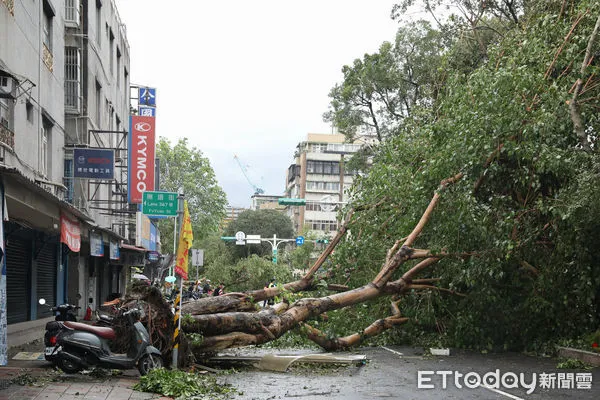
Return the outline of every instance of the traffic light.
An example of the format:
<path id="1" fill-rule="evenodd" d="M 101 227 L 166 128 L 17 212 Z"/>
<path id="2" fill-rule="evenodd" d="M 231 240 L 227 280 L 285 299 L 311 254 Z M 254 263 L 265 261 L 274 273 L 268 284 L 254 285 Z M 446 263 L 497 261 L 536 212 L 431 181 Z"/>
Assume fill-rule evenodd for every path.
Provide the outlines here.
<path id="1" fill-rule="evenodd" d="M 278 203 L 279 205 L 298 206 L 302 206 L 306 205 L 306 199 L 302 198 L 280 198 L 278 199 Z"/>
<path id="2" fill-rule="evenodd" d="M 328 244 L 329 242 L 329 240 L 327 239 L 318 239 L 314 242 L 319 243 Z"/>

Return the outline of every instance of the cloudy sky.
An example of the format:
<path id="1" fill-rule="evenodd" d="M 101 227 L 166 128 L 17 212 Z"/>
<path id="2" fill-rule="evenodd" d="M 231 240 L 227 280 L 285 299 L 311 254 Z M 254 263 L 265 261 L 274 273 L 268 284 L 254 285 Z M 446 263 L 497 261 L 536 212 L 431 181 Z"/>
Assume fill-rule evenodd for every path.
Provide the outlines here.
<path id="1" fill-rule="evenodd" d="M 115 0 L 122 22 L 126 24 L 131 58 L 131 83 L 157 88 L 157 134 L 175 141 L 184 136 L 208 158 L 231 205 L 241 207 L 249 207 L 253 191 L 233 157 L 237 155 L 247 169 L 250 179 L 268 194 L 280 195 L 284 192 L 285 171 L 292 162 L 295 146 L 306 138 L 307 133 L 329 133 L 332 129 L 321 119 L 329 104 L 328 93 L 332 86 L 342 79 L 341 67 L 368 53 L 376 52 L 383 40 L 393 41 L 398 24 L 389 17 L 394 0 L 176 0 Z"/>

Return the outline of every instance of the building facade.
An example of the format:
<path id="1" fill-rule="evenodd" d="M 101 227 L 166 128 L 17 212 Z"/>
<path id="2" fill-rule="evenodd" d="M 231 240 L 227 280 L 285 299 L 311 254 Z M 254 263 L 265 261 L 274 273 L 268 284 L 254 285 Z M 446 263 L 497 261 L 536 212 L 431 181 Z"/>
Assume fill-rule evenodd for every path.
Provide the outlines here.
<path id="1" fill-rule="evenodd" d="M 285 207 L 278 205 L 278 199 L 284 196 L 271 195 L 261 194 L 254 194 L 251 198 L 252 201 L 251 206 L 251 210 L 270 209 L 278 210 L 282 211 L 285 210 Z"/>
<path id="2" fill-rule="evenodd" d="M 362 140 L 355 143 L 345 143 L 345 136 L 340 134 L 317 134 L 309 133 L 306 140 L 298 144 L 295 156 L 295 161 L 288 169 L 286 173 L 286 198 L 302 198 L 306 200 L 306 206 L 287 206 L 287 212 L 294 224 L 294 228 L 298 234 L 311 232 L 320 237 L 327 236 L 338 229 L 337 210 L 338 205 L 348 201 L 347 190 L 352 184 L 356 172 L 348 169 L 345 164 L 352 154 L 358 151 L 364 142 Z"/>
<path id="3" fill-rule="evenodd" d="M 113 0 L 51 0 L 29 1 L 0 0 L 0 189 L 2 232 L 4 238 L 0 314 L 0 362 L 3 348 L 24 343 L 31 339 L 29 331 L 37 338 L 46 321 L 52 317 L 49 308 L 38 305 L 38 299 L 43 297 L 49 305 L 67 302 L 82 306 L 81 317 L 88 306 L 94 307 L 112 292 L 124 292 L 130 266 L 145 266 L 146 249 L 135 246 L 137 206 L 127 204 L 127 140 L 130 110 L 129 87 L 129 47 L 124 28 Z M 78 160 L 73 157 L 77 149 L 97 149 L 112 150 L 114 155 L 114 175 L 109 179 L 75 177 Z"/>

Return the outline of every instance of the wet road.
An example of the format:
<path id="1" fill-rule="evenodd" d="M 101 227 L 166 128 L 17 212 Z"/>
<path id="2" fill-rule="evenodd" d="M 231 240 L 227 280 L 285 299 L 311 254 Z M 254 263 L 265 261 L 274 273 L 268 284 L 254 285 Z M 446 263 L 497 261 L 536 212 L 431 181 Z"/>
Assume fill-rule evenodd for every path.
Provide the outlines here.
<path id="1" fill-rule="evenodd" d="M 390 347 L 362 348 L 355 352 L 342 354 L 365 354 L 370 361 L 364 366 L 321 367 L 310 364 L 293 366 L 286 372 L 263 371 L 251 368 L 222 378 L 243 392 L 236 398 L 261 400 L 272 399 L 342 399 L 346 400 L 377 399 L 488 399 L 496 400 L 543 399 L 600 399 L 600 368 L 589 371 L 556 369 L 557 359 L 531 357 L 520 354 L 481 354 L 469 352 L 452 352 L 450 356 L 422 356 L 416 349 L 391 346 Z M 236 354 L 274 353 L 273 350 L 246 351 L 238 350 Z M 477 378 L 486 379 L 487 387 L 477 386 Z M 431 388 L 419 388 L 419 370 L 421 375 L 421 385 L 427 385 Z M 285 352 L 285 354 L 297 354 L 303 352 Z M 446 384 L 444 389 L 444 374 L 446 378 Z"/>

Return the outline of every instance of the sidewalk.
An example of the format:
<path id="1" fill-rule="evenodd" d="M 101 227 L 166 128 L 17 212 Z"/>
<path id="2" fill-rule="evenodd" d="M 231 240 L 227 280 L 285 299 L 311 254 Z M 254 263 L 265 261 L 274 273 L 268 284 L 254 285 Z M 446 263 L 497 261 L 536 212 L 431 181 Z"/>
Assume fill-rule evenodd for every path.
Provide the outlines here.
<path id="1" fill-rule="evenodd" d="M 55 372 L 47 362 L 35 361 L 18 361 L 14 360 L 6 367 L 0 367 L 0 400 L 56 400 L 60 399 L 69 400 L 138 400 L 155 399 L 170 400 L 171 398 L 161 396 L 156 394 L 133 391 L 133 387 L 139 380 L 139 376 L 136 371 L 125 371 L 122 376 L 100 380 L 80 374 L 70 375 Z M 10 381 L 20 375 L 30 377 L 37 383 L 22 386 Z"/>

